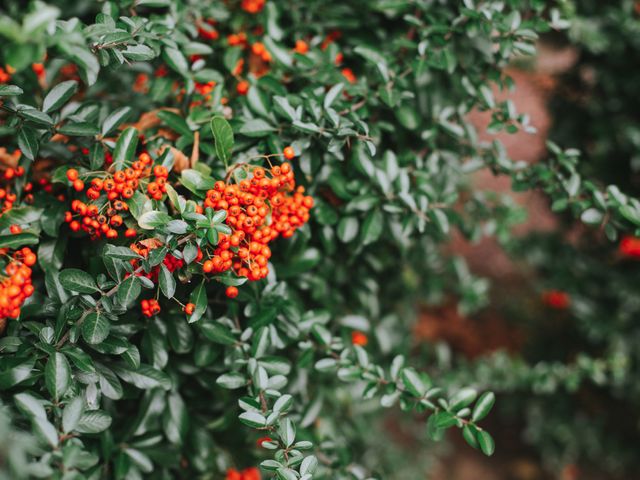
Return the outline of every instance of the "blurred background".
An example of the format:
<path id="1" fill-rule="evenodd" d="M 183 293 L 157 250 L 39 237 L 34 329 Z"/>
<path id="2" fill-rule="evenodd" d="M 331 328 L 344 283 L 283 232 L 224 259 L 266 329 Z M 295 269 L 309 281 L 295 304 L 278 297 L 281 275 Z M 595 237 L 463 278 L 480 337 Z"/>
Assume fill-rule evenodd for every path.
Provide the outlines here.
<path id="1" fill-rule="evenodd" d="M 449 247 L 466 259 L 473 274 L 491 279 L 491 304 L 476 315 L 462 315 L 456 301 L 434 307 L 425 304 L 415 331 L 415 355 L 438 365 L 439 374 L 446 376 L 453 365 L 466 371 L 461 375 L 492 386 L 499 397 L 489 425 L 499 447 L 494 457 L 487 459 L 452 435 L 447 446 L 433 445 L 428 451 L 439 453 L 423 460 L 436 480 L 640 479 L 640 378 L 637 373 L 640 348 L 640 276 L 632 239 L 620 240 L 606 231 L 588 229 L 561 211 L 563 206 L 549 203 L 542 193 L 510 194 L 511 180 L 483 170 L 471 179 L 477 187 L 510 196 L 524 220 L 515 228 L 516 236 L 503 242 L 491 238 L 471 244 L 457 237 Z M 640 74 L 640 2 L 583 0 L 563 6 L 572 26 L 564 32 L 545 35 L 539 42 L 539 56 L 509 68 L 516 86 L 513 93 L 496 92 L 497 97 L 513 99 L 518 111 L 529 113 L 537 134 L 498 135 L 512 159 L 534 163 L 548 155 L 547 141 L 582 150 L 581 172 L 619 186 L 636 197 L 640 191 L 640 136 L 638 82 Z M 388 426 L 413 459 L 418 452 L 411 447 L 413 426 L 393 421 Z M 491 118 L 479 112 L 472 117 L 479 130 L 485 131 Z"/>

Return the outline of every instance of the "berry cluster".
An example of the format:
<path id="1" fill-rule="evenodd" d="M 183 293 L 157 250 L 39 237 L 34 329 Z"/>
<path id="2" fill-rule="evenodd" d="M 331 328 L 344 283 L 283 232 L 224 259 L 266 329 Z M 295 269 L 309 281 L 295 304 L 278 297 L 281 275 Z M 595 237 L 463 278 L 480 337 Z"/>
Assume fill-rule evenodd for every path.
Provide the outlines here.
<path id="1" fill-rule="evenodd" d="M 15 71 L 10 65 L 6 65 L 4 69 L 0 66 L 0 84 L 7 83 L 11 80 L 11 76 Z"/>
<path id="2" fill-rule="evenodd" d="M 304 187 L 296 188 L 294 176 L 290 164 L 284 163 L 269 170 L 259 167 L 251 167 L 251 178 L 242 180 L 237 184 L 218 181 L 213 188 L 207 192 L 204 207 L 227 211 L 226 224 L 233 230 L 230 235 L 220 235 L 219 242 L 211 257 L 203 263 L 203 272 L 208 273 L 221 273 L 231 269 L 239 276 L 253 281 L 265 278 L 268 273 L 267 264 L 272 252 L 267 244 L 280 236 L 287 238 L 293 235 L 294 231 L 308 221 L 310 209 L 313 205 L 313 198 L 304 195 Z M 229 287 L 226 294 L 231 297 L 237 295 L 237 288 Z"/>
<path id="3" fill-rule="evenodd" d="M 160 313 L 161 309 L 159 304 L 157 300 L 153 299 L 145 300 L 147 299 L 141 301 L 141 306 L 143 315 L 149 318 Z"/>
<path id="4" fill-rule="evenodd" d="M 17 198 L 16 194 L 10 192 L 8 188 L 0 188 L 0 199 L 2 202 L 0 208 L 0 213 L 3 214 L 12 209 L 13 205 Z"/>
<path id="5" fill-rule="evenodd" d="M 240 471 L 232 468 L 228 470 L 226 475 L 225 480 L 261 480 L 261 476 L 258 468 L 254 467 L 250 467 Z"/>
<path id="6" fill-rule="evenodd" d="M 0 319 L 13 318 L 17 318 L 20 314 L 20 310 L 25 300 L 33 294 L 34 290 L 31 280 L 32 271 L 31 267 L 36 263 L 36 256 L 29 248 L 25 247 L 15 252 L 4 269 L 5 275 L 3 275 L 0 284 Z M 0 254 L 8 256 L 8 249 L 0 249 Z"/>
<path id="7" fill-rule="evenodd" d="M 168 176 L 168 171 L 166 167 L 158 165 L 152 168 L 153 161 L 147 153 L 142 153 L 131 167 L 91 179 L 89 186 L 85 191 L 90 203 L 85 203 L 79 200 L 74 200 L 71 205 L 71 211 L 65 212 L 65 220 L 73 231 L 83 230 L 95 239 L 99 238 L 104 235 L 108 238 L 118 238 L 117 228 L 123 225 L 124 221 L 122 214 L 128 211 L 128 206 L 125 201 L 133 196 L 136 191 L 143 190 L 151 199 L 161 200 L 166 192 L 166 184 Z M 77 169 L 67 169 L 67 178 L 77 192 L 85 190 L 86 185 Z M 137 232 L 133 229 L 128 229 L 124 232 L 126 237 L 133 237 Z"/>
<path id="8" fill-rule="evenodd" d="M 147 239 L 130 245 L 130 249 L 144 258 L 147 258 L 151 250 L 158 248 L 161 244 L 160 242 L 154 239 Z M 169 252 L 164 258 L 162 263 L 166 266 L 169 271 L 172 272 L 181 268 L 184 266 L 184 261 L 175 257 Z M 154 267 L 148 272 L 141 272 L 137 274 L 140 276 L 144 276 L 156 282 L 159 274 L 160 267 L 159 265 Z M 139 266 L 139 261 L 133 258 L 130 262 L 135 271 Z M 202 259 L 202 253 L 199 249 L 197 259 Z"/>
<path id="9" fill-rule="evenodd" d="M 256 14 L 260 12 L 265 6 L 266 0 L 242 0 L 241 7 L 244 11 L 252 14 Z"/>
<path id="10" fill-rule="evenodd" d="M 152 238 L 131 244 L 130 249 L 146 259 L 151 251 L 163 245 L 157 240 Z M 147 317 L 151 317 L 160 312 L 160 308 L 159 303 L 155 300 L 142 300 L 141 305 L 142 313 Z M 162 262 L 167 268 L 172 273 L 184 266 L 184 261 L 175 257 L 169 253 L 164 258 Z M 160 266 L 153 267 L 149 272 L 140 272 L 136 275 L 147 277 L 155 283 L 157 282 Z M 187 315 L 191 315 L 195 309 L 195 305 L 191 303 L 185 305 L 184 310 Z M 136 271 L 140 265 L 138 260 L 134 259 L 129 262 Z M 200 261 L 203 256 L 202 252 L 199 248 L 196 261 Z"/>
<path id="11" fill-rule="evenodd" d="M 219 34 L 215 27 L 216 21 L 213 19 L 208 19 L 203 23 L 198 24 L 198 33 L 200 37 L 206 40 L 216 40 L 219 38 Z"/>
<path id="12" fill-rule="evenodd" d="M 640 238 L 628 235 L 628 236 L 623 237 L 619 245 L 619 251 L 622 256 L 630 258 L 640 258 Z"/>

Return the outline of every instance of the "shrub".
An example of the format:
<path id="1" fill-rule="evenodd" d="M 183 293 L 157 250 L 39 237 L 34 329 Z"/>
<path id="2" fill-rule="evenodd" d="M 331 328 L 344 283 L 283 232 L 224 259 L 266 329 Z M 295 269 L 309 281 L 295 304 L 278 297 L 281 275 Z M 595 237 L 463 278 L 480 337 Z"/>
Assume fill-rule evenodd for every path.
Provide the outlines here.
<path id="1" fill-rule="evenodd" d="M 451 427 L 458 427 L 467 443 L 491 456 L 495 447 L 491 435 L 477 423 L 489 413 L 495 397 L 477 378 L 434 380 L 408 356 L 416 301 L 457 297 L 461 311 L 470 312 L 487 303 L 487 282 L 470 274 L 463 260 L 441 249 L 454 228 L 472 240 L 490 232 L 506 238 L 515 215 L 509 200 L 470 188 L 467 174 L 484 167 L 513 176 L 517 189 L 539 187 L 587 223 L 605 222 L 610 236 L 639 222 L 638 204 L 616 190 L 605 196 L 595 184 L 580 180 L 575 152 L 554 147 L 555 159 L 531 168 L 509 161 L 499 143 L 481 143 L 466 114 L 475 109 L 492 111 L 491 132 L 531 127 L 510 101 L 496 101 L 493 91 L 512 86 L 503 69 L 515 56 L 532 54 L 537 33 L 566 25 L 543 1 L 432 2 L 310 0 L 290 3 L 260 0 L 197 3 L 178 0 L 60 1 L 6 4 L 0 18 L 0 125 L 4 207 L 0 222 L 0 240 L 7 277 L 0 298 L 5 335 L 0 341 L 0 389 L 14 421 L 5 427 L 32 430 L 34 437 L 22 451 L 28 460 L 11 462 L 11 475 L 68 478 L 206 477 L 235 479 L 268 478 L 392 478 L 398 470 L 370 453 L 387 446 L 383 435 L 371 435 L 370 423 L 380 418 L 379 405 L 413 411 L 435 440 Z"/>

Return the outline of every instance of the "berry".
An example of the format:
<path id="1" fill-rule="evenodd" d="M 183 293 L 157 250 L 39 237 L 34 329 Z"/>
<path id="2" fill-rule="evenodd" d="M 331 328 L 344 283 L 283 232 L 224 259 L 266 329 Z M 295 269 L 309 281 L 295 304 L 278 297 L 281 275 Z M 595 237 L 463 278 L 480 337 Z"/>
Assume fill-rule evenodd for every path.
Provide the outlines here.
<path id="1" fill-rule="evenodd" d="M 353 331 L 351 335 L 352 339 L 352 343 L 353 345 L 366 346 L 368 343 L 368 339 L 367 335 L 362 332 L 358 331 Z"/>
<path id="2" fill-rule="evenodd" d="M 559 310 L 563 310 L 567 309 L 570 305 L 570 299 L 569 295 L 565 292 L 557 290 L 550 290 L 542 293 L 542 300 L 545 305 L 553 309 Z"/>
<path id="3" fill-rule="evenodd" d="M 239 82 L 236 88 L 237 93 L 240 95 L 246 95 L 249 89 L 249 82 L 245 81 L 240 81 L 242 82 Z"/>
<path id="4" fill-rule="evenodd" d="M 143 315 L 149 318 L 160 313 L 161 309 L 159 303 L 154 299 L 148 300 L 141 300 L 141 307 Z"/>
<path id="5" fill-rule="evenodd" d="M 67 178 L 70 182 L 73 182 L 78 179 L 79 175 L 78 171 L 76 169 L 70 168 L 72 169 L 67 170 L 66 174 Z"/>
<path id="6" fill-rule="evenodd" d="M 286 146 L 283 151 L 284 157 L 288 160 L 292 160 L 296 155 L 294 150 L 293 147 L 289 146 Z"/>
<path id="7" fill-rule="evenodd" d="M 232 299 L 237 297 L 239 292 L 238 291 L 237 287 L 233 286 L 229 286 L 228 288 L 227 286 L 225 293 L 227 297 Z"/>
<path id="8" fill-rule="evenodd" d="M 305 54 L 309 51 L 309 47 L 307 43 L 305 41 L 301 40 L 296 40 L 295 48 L 294 51 L 300 54 Z"/>
<path id="9" fill-rule="evenodd" d="M 191 303 L 187 303 L 184 308 L 184 312 L 188 315 L 194 314 L 193 313 L 195 309 L 195 304 Z"/>

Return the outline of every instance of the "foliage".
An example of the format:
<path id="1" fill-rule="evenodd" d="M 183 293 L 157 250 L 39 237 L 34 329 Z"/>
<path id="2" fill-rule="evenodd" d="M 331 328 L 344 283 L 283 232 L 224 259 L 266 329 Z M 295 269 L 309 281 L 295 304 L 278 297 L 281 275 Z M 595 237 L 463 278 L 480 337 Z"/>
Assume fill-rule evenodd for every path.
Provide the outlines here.
<path id="1" fill-rule="evenodd" d="M 199 2 L 176 0 L 61 1 L 7 3 L 0 12 L 0 78 L 2 159 L 7 199 L 0 221 L 0 247 L 19 256 L 6 264 L 29 263 L 32 247 L 38 262 L 18 319 L 6 321 L 6 334 L 0 341 L 0 388 L 19 428 L 32 430 L 43 451 L 31 456 L 30 474 L 56 478 L 162 478 L 166 477 L 249 478 L 258 464 L 267 478 L 294 479 L 392 478 L 393 472 L 367 445 L 372 437 L 357 422 L 380 420 L 379 408 L 359 409 L 360 419 L 341 413 L 355 404 L 402 408 L 425 420 L 429 437 L 439 439 L 449 427 L 458 427 L 467 443 L 491 456 L 495 441 L 480 424 L 494 404 L 494 394 L 476 389 L 492 386 L 474 376 L 434 378 L 408 358 L 416 301 L 458 297 L 461 310 L 471 312 L 487 303 L 488 282 L 472 275 L 462 260 L 440 249 L 455 228 L 472 240 L 489 233 L 505 239 L 518 214 L 508 200 L 470 188 L 467 175 L 485 166 L 513 176 L 517 188 L 544 188 L 560 209 L 568 209 L 588 224 L 603 224 L 611 238 L 639 221 L 638 201 L 582 180 L 576 169 L 576 152 L 556 149 L 557 159 L 532 168 L 510 162 L 497 142 L 486 146 L 466 117 L 474 109 L 492 111 L 491 132 L 530 129 L 527 116 L 493 94 L 513 84 L 503 70 L 514 57 L 532 54 L 538 33 L 566 26 L 556 10 L 543 1 L 430 2 L 309 0 L 304 2 L 259 1 Z"/>

